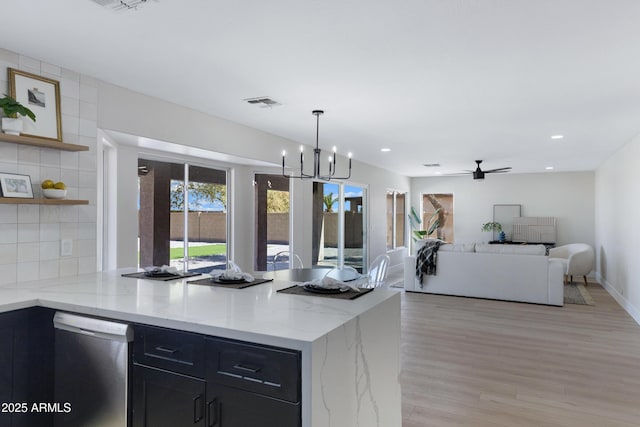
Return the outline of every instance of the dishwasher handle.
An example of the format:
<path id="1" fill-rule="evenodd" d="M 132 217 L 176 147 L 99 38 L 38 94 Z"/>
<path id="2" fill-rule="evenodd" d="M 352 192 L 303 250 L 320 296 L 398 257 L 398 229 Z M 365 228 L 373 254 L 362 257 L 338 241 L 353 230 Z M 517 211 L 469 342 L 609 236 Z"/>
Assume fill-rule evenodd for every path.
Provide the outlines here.
<path id="1" fill-rule="evenodd" d="M 53 320 L 55 328 L 71 332 L 114 341 L 129 342 L 133 340 L 133 330 L 129 325 L 121 323 L 88 317 L 75 315 L 63 312 L 56 312 Z"/>

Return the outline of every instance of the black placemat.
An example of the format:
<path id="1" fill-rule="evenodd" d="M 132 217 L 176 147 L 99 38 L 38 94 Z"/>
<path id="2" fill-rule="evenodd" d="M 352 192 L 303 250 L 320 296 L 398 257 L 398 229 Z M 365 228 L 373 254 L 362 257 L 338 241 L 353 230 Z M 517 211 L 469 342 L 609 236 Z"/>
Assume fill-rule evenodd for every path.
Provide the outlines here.
<path id="1" fill-rule="evenodd" d="M 242 289 L 256 285 L 268 282 L 273 281 L 273 279 L 257 279 L 251 282 L 233 283 L 220 283 L 212 281 L 210 277 L 197 280 L 191 281 L 186 282 L 189 284 L 203 285 L 212 286 L 235 289 Z"/>
<path id="2" fill-rule="evenodd" d="M 201 273 L 192 272 L 182 273 L 177 275 L 163 276 L 159 276 L 155 277 L 151 276 L 146 276 L 144 272 L 138 272 L 132 273 L 122 274 L 122 277 L 128 277 L 132 278 L 153 280 L 160 281 L 167 281 L 185 278 L 201 275 Z"/>
<path id="3" fill-rule="evenodd" d="M 298 295 L 314 296 L 338 299 L 353 300 L 374 290 L 374 288 L 357 288 L 361 291 L 359 292 L 351 289 L 347 291 L 339 293 L 332 294 L 328 294 L 312 292 L 305 290 L 303 286 L 295 285 L 290 287 L 279 290 L 276 292 L 282 293 Z"/>

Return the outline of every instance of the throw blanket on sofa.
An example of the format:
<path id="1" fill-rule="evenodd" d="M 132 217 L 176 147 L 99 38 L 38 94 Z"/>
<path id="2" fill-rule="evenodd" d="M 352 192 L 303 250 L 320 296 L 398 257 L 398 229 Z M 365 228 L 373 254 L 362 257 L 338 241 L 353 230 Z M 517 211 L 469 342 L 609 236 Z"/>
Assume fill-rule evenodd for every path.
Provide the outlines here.
<path id="1" fill-rule="evenodd" d="M 416 260 L 416 275 L 418 278 L 420 283 L 420 287 L 422 287 L 424 275 L 436 275 L 437 252 L 442 242 L 439 240 L 429 240 L 417 251 Z"/>

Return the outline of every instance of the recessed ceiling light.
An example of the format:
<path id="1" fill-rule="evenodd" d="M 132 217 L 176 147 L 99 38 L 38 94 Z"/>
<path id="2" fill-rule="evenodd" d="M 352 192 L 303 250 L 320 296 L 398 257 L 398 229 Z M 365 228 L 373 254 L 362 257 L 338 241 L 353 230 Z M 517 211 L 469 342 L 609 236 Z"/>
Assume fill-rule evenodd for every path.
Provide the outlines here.
<path id="1" fill-rule="evenodd" d="M 557 134 L 559 135 L 552 135 L 551 138 L 552 139 L 556 140 L 561 139 L 565 138 L 563 137 L 565 136 L 561 135 Z"/>
<path id="2" fill-rule="evenodd" d="M 389 152 L 392 150 L 389 148 L 381 148 L 380 151 L 383 152 Z"/>
<path id="3" fill-rule="evenodd" d="M 436 170 L 435 175 L 442 175 L 442 172 L 438 171 L 437 172 Z"/>
<path id="4" fill-rule="evenodd" d="M 552 170 L 555 168 L 552 166 L 548 166 L 544 168 L 547 170 Z"/>

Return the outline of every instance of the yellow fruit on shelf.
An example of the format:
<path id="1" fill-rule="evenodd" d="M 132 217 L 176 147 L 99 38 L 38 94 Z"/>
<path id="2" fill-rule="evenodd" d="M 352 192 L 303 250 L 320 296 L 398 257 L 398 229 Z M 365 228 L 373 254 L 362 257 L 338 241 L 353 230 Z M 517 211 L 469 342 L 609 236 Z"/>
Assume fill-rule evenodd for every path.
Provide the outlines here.
<path id="1" fill-rule="evenodd" d="M 41 186 L 42 189 L 47 189 L 54 188 L 54 184 L 55 185 L 53 181 L 49 179 L 42 181 Z"/>
<path id="2" fill-rule="evenodd" d="M 53 185 L 53 188 L 58 189 L 64 190 L 66 189 L 66 185 L 62 182 L 58 182 Z"/>

